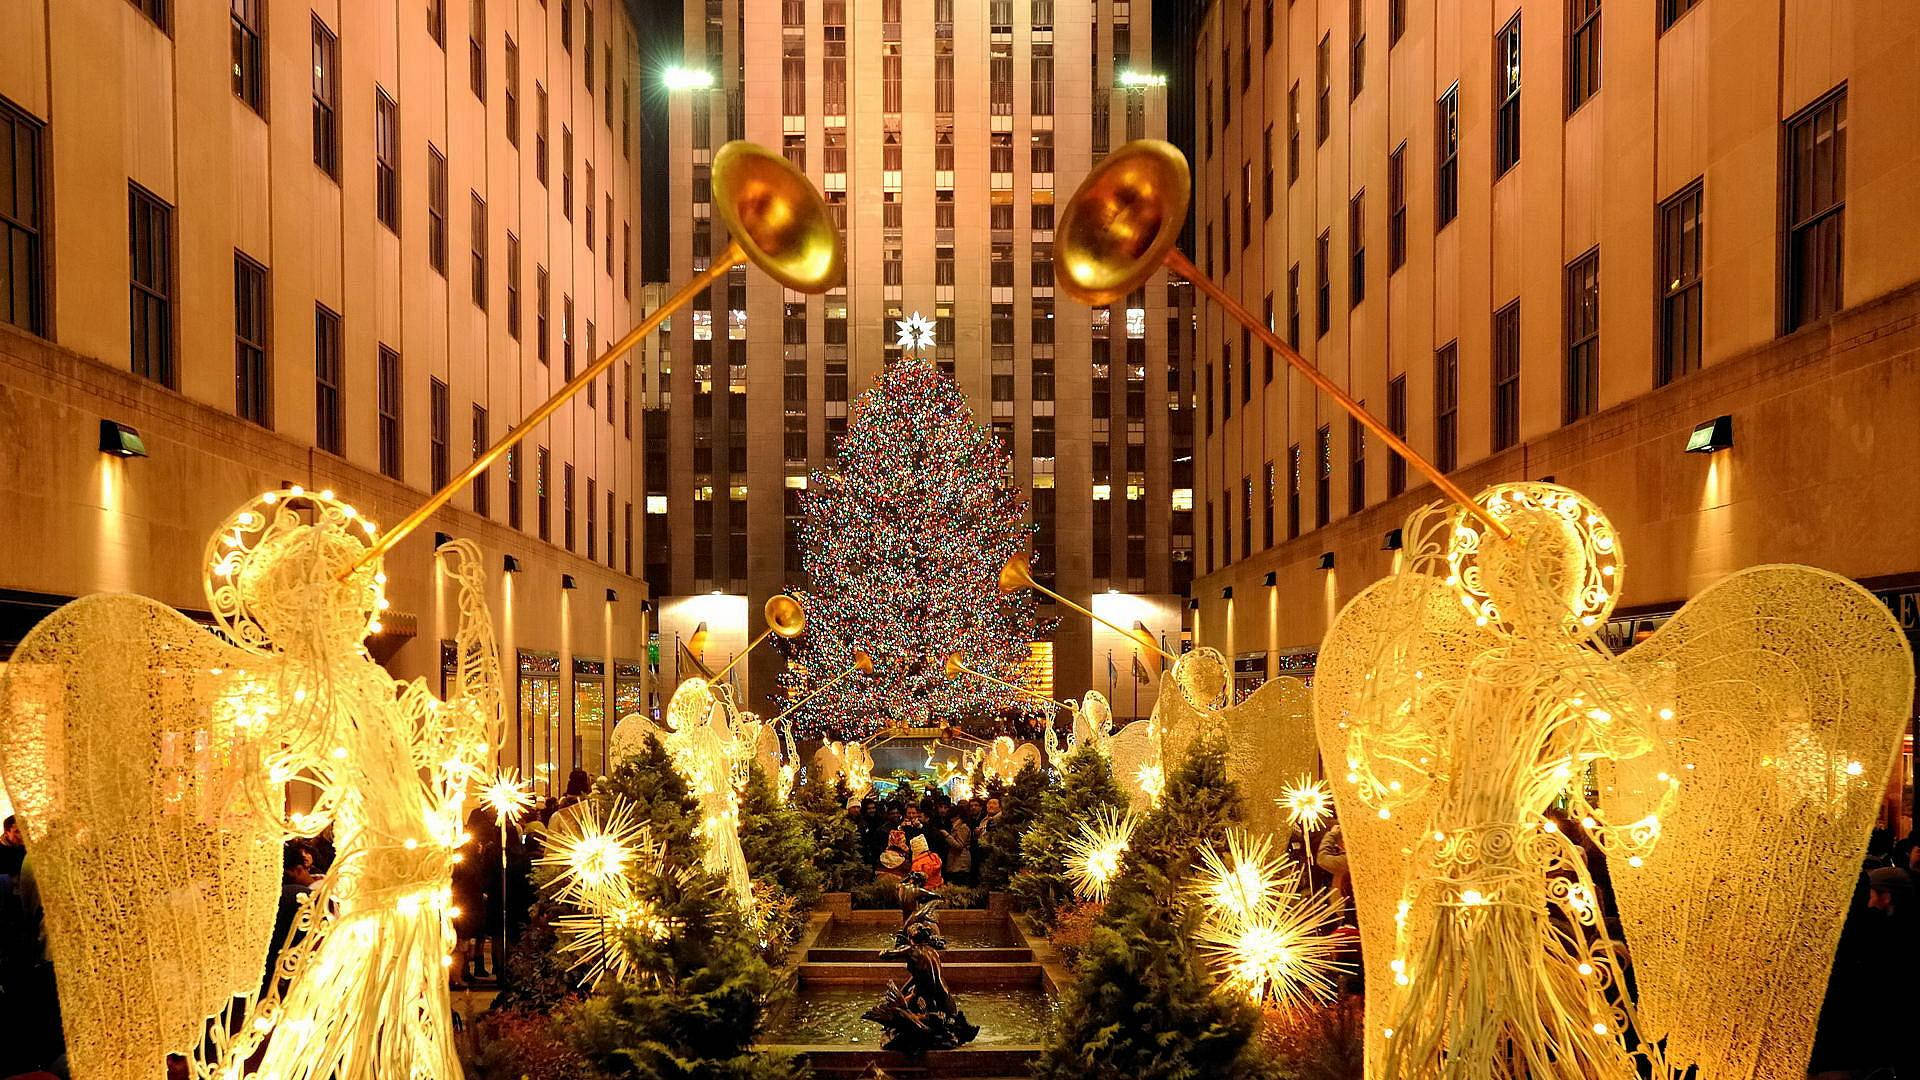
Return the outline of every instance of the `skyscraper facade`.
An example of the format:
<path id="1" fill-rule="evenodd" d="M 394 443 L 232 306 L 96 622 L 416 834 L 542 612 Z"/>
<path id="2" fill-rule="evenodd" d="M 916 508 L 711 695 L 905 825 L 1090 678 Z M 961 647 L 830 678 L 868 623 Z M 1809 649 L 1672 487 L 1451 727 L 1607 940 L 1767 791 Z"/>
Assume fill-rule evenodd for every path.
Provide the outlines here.
<path id="1" fill-rule="evenodd" d="M 1069 0 L 686 0 L 682 66 L 712 75 L 713 88 L 677 91 L 670 105 L 672 278 L 685 279 L 725 248 L 709 163 L 723 142 L 739 137 L 782 150 L 823 192 L 846 241 L 847 284 L 818 297 L 793 293 L 752 270 L 738 268 L 675 319 L 650 381 L 649 417 L 667 428 L 653 446 L 665 466 L 656 509 L 669 543 L 663 561 L 662 646 L 750 611 L 737 641 L 759 632 L 759 609 L 768 595 L 802 582 L 798 499 L 814 469 L 831 469 L 851 404 L 885 364 L 898 360 L 896 321 L 918 311 L 937 324 L 931 360 L 954 377 L 1012 453 L 1012 481 L 1032 495 L 1036 576 L 1082 604 L 1095 594 L 1177 643 L 1180 609 L 1167 596 L 1184 588 L 1175 554 L 1193 531 L 1174 470 L 1175 446 L 1191 429 L 1175 307 L 1161 278 L 1115 306 L 1092 311 L 1055 292 L 1051 265 L 1055 215 L 1094 161 L 1129 138 L 1164 135 L 1164 91 L 1127 76 L 1150 68 L 1152 14 L 1147 2 Z M 1108 661 L 1085 622 L 1069 613 L 1050 640 L 1035 644 L 1034 681 L 1063 697 L 1107 685 Z M 750 666 L 750 695 L 761 704 L 780 660 L 769 652 Z"/>

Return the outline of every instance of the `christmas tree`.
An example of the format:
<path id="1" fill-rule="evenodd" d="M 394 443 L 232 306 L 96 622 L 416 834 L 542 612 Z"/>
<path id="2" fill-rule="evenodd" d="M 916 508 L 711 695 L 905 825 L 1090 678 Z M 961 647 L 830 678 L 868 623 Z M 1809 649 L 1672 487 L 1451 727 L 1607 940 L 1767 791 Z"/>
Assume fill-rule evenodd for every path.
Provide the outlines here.
<path id="1" fill-rule="evenodd" d="M 1010 556 L 1026 550 L 1034 527 L 1025 522 L 1026 498 L 1009 484 L 1008 451 L 988 429 L 975 422 L 963 392 L 921 357 L 909 356 L 890 365 L 856 403 L 838 455 L 839 473 L 815 472 L 801 504 L 808 632 L 789 649 L 792 665 L 782 681 L 789 700 L 796 700 L 851 668 L 856 648 L 874 656 L 874 674 L 855 674 L 829 686 L 794 716 L 797 735 L 858 738 L 890 723 L 954 725 L 1007 712 L 1035 712 L 1043 704 L 993 682 L 964 673 L 950 681 L 943 670 L 947 654 L 959 652 L 970 669 L 1018 684 L 1033 640 L 1043 632 L 1030 593 L 1000 594 L 997 574 Z M 903 332 L 903 342 L 923 347 L 929 336 Z"/>

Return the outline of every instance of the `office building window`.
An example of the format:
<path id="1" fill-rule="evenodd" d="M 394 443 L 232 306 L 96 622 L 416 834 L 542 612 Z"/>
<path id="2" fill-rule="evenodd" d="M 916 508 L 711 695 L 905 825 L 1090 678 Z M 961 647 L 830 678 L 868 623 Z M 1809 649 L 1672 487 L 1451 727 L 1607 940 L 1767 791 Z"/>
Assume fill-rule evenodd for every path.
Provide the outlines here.
<path id="1" fill-rule="evenodd" d="M 134 373 L 168 386 L 174 386 L 174 261 L 173 208 L 143 188 L 129 184 L 131 368 Z"/>
<path id="2" fill-rule="evenodd" d="M 428 242 L 430 265 L 444 277 L 447 270 L 448 246 L 448 182 L 446 158 L 437 148 L 429 144 L 428 202 L 429 224 Z"/>
<path id="3" fill-rule="evenodd" d="M 507 248 L 506 285 L 507 313 L 507 330 L 510 337 L 517 342 L 521 337 L 521 256 L 520 241 L 515 234 L 509 231 L 506 235 Z"/>
<path id="4" fill-rule="evenodd" d="M 624 572 L 629 575 L 633 575 L 633 536 L 634 538 L 632 504 L 630 500 L 622 504 L 622 531 Z"/>
<path id="5" fill-rule="evenodd" d="M 551 535 L 550 454 L 547 447 L 539 446 L 536 452 L 536 501 L 537 531 L 540 541 L 550 541 Z"/>
<path id="6" fill-rule="evenodd" d="M 264 26 L 263 17 L 264 0 L 231 0 L 231 53 L 233 94 L 257 113 L 264 115 L 265 102 L 262 39 Z"/>
<path id="7" fill-rule="evenodd" d="M 520 120 L 519 102 L 520 94 L 519 81 L 520 75 L 519 48 L 514 38 L 508 35 L 504 40 L 505 75 L 503 86 L 505 132 L 510 144 L 517 148 L 519 144 Z"/>
<path id="8" fill-rule="evenodd" d="M 1517 13 L 1495 37 L 1495 133 L 1494 137 L 1495 177 L 1501 176 L 1520 160 L 1521 116 L 1520 102 L 1522 54 L 1521 49 L 1521 17 Z"/>
<path id="9" fill-rule="evenodd" d="M 1331 497 L 1332 451 L 1330 426 L 1324 425 L 1317 429 L 1315 448 L 1316 459 L 1315 466 L 1315 527 L 1325 527 L 1331 521 Z"/>
<path id="10" fill-rule="evenodd" d="M 397 103 L 383 89 L 376 87 L 376 116 L 375 135 L 376 157 L 376 216 L 389 230 L 398 233 L 400 197 L 398 175 L 400 157 Z"/>
<path id="11" fill-rule="evenodd" d="M 560 336 L 563 377 L 570 382 L 575 374 L 573 339 L 573 323 L 574 305 L 572 296 L 563 293 L 560 329 Z"/>
<path id="12" fill-rule="evenodd" d="M 1843 301 L 1842 265 L 1846 170 L 1847 100 L 1843 85 L 1786 122 L 1786 216 L 1789 233 L 1785 267 L 1787 331 L 1839 311 Z"/>
<path id="13" fill-rule="evenodd" d="M 549 108 L 548 95 L 543 85 L 537 79 L 535 84 L 536 98 L 536 119 L 534 169 L 536 179 L 543 187 L 548 183 L 549 133 Z"/>
<path id="14" fill-rule="evenodd" d="M 491 447 L 488 410 L 476 403 L 471 407 L 471 433 L 472 459 L 476 461 Z M 490 471 L 483 471 L 474 477 L 469 486 L 471 492 L 473 512 L 483 517 L 490 516 Z"/>
<path id="15" fill-rule="evenodd" d="M 1241 554 L 1244 559 L 1252 550 L 1254 502 L 1253 497 L 1252 477 L 1243 476 L 1240 520 Z"/>
<path id="16" fill-rule="evenodd" d="M 1299 85 L 1297 81 L 1289 87 L 1287 101 L 1287 118 L 1288 128 L 1287 157 L 1288 181 L 1290 185 L 1298 180 L 1300 169 L 1300 154 L 1301 120 L 1299 108 Z"/>
<path id="17" fill-rule="evenodd" d="M 1679 377 L 1699 369 L 1701 362 L 1703 307 L 1701 267 L 1702 245 L 1703 182 L 1697 179 L 1660 206 L 1657 245 L 1661 307 L 1656 385 L 1664 385 Z"/>
<path id="18" fill-rule="evenodd" d="M 1262 526 L 1263 547 L 1271 548 L 1275 541 L 1276 486 L 1277 480 L 1275 462 L 1267 461 L 1264 466 L 1262 496 Z"/>
<path id="19" fill-rule="evenodd" d="M 1350 278 L 1350 306 L 1356 306 L 1365 299 L 1365 223 L 1364 204 L 1365 194 L 1364 189 L 1351 197 L 1349 210 Z"/>
<path id="20" fill-rule="evenodd" d="M 268 305 L 267 272 L 263 266 L 236 251 L 234 267 L 234 306 L 236 374 L 236 411 L 240 417 L 265 427 L 271 427 L 268 355 Z"/>
<path id="21" fill-rule="evenodd" d="M 550 278 L 548 270 L 543 266 L 536 265 L 536 355 L 539 362 L 544 365 L 550 364 Z"/>
<path id="22" fill-rule="evenodd" d="M 1388 165 L 1389 223 L 1389 274 L 1393 273 L 1405 265 L 1406 257 L 1407 218 L 1405 161 L 1407 145 L 1404 141 L 1390 153 Z"/>
<path id="23" fill-rule="evenodd" d="M 1269 124 L 1264 129 L 1262 148 L 1262 216 L 1270 219 L 1274 206 L 1275 173 L 1273 125 Z"/>
<path id="24" fill-rule="evenodd" d="M 471 258 L 471 286 L 473 302 L 483 313 L 488 307 L 487 256 L 487 223 L 486 204 L 476 192 L 470 192 L 471 204 L 470 238 Z"/>
<path id="25" fill-rule="evenodd" d="M 1360 513 L 1366 506 L 1366 463 L 1365 428 L 1358 419 L 1349 418 L 1348 426 L 1349 474 L 1349 513 Z"/>
<path id="26" fill-rule="evenodd" d="M 483 103 L 486 99 L 485 11 L 487 0 L 470 0 L 469 35 L 469 75 L 471 92 Z"/>
<path id="27" fill-rule="evenodd" d="M 1289 267 L 1287 274 L 1288 299 L 1287 304 L 1287 324 L 1286 339 L 1288 344 L 1297 351 L 1300 345 L 1301 307 L 1301 268 L 1297 262 Z"/>
<path id="28" fill-rule="evenodd" d="M 571 0 L 561 0 L 559 12 L 560 34 L 561 43 L 564 51 L 570 54 L 572 50 L 573 35 L 572 24 L 572 7 Z"/>
<path id="29" fill-rule="evenodd" d="M 575 466 L 571 463 L 563 463 L 561 499 L 562 532 L 565 550 L 571 551 L 575 550 L 576 539 L 574 505 L 575 477 Z"/>
<path id="30" fill-rule="evenodd" d="M 1331 232 L 1329 228 L 1321 232 L 1316 242 L 1316 336 L 1324 336 L 1330 329 L 1331 317 L 1330 252 Z"/>
<path id="31" fill-rule="evenodd" d="M 1389 48 L 1396 46 L 1404 33 L 1407 20 L 1407 9 L 1406 0 L 1387 0 L 1388 6 L 1389 36 Z"/>
<path id="32" fill-rule="evenodd" d="M 1495 453 L 1509 448 L 1518 443 L 1520 402 L 1521 351 L 1519 300 L 1515 300 L 1496 312 L 1493 317 L 1492 352 L 1492 388 L 1491 447 Z"/>
<path id="33" fill-rule="evenodd" d="M 573 135 L 569 125 L 562 124 L 562 160 L 561 165 L 562 187 L 562 210 L 564 218 L 571 223 L 573 219 Z"/>
<path id="34" fill-rule="evenodd" d="M 445 0 L 426 0 L 426 20 L 428 32 L 435 42 L 444 49 L 445 39 Z"/>
<path id="35" fill-rule="evenodd" d="M 169 16 L 169 0 L 130 0 L 131 4 L 140 12 L 148 18 L 163 32 L 170 32 Z"/>
<path id="36" fill-rule="evenodd" d="M 1406 437 L 1407 416 L 1406 379 L 1404 373 L 1389 380 L 1387 400 L 1387 423 L 1390 431 L 1404 442 Z M 1399 453 L 1389 453 L 1387 457 L 1388 467 L 1388 497 L 1392 498 L 1404 493 L 1406 486 L 1406 461 Z"/>
<path id="37" fill-rule="evenodd" d="M 45 301 L 44 186 L 48 181 L 43 165 L 44 126 L 0 97 L 0 145 L 10 151 L 0 155 L 0 320 L 41 336 L 46 334 Z"/>
<path id="38" fill-rule="evenodd" d="M 343 337 L 341 316 L 323 306 L 315 305 L 315 365 L 316 381 L 315 404 L 315 441 L 318 448 L 334 454 L 344 454 L 344 406 Z"/>
<path id="39" fill-rule="evenodd" d="M 1320 39 L 1317 50 L 1316 68 L 1317 80 L 1316 146 L 1324 145 L 1330 133 L 1331 119 L 1331 107 L 1330 32 Z"/>
<path id="40" fill-rule="evenodd" d="M 508 525 L 517 531 L 523 527 L 523 513 L 522 509 L 523 497 L 520 447 L 516 445 L 509 448 L 505 455 Z"/>
<path id="41" fill-rule="evenodd" d="M 1263 324 L 1269 332 L 1276 331 L 1274 295 L 1270 292 L 1264 296 L 1262 318 Z M 1274 349 L 1263 342 L 1263 383 L 1271 384 L 1274 374 Z"/>
<path id="42" fill-rule="evenodd" d="M 1302 461 L 1302 448 L 1297 442 L 1288 448 L 1287 507 L 1287 537 L 1292 540 L 1300 535 L 1301 527 Z"/>
<path id="43" fill-rule="evenodd" d="M 1697 6 L 1700 0 L 1660 0 L 1660 28 L 1662 32 L 1673 25 L 1677 20 Z"/>
<path id="44" fill-rule="evenodd" d="M 450 397 L 448 384 L 437 378 L 430 378 L 430 478 L 429 485 L 435 492 L 446 486 L 450 475 Z"/>
<path id="45" fill-rule="evenodd" d="M 335 35 L 315 16 L 312 21 L 312 126 L 313 160 L 316 166 L 337 182 L 339 175 L 340 135 L 338 120 L 337 43 Z"/>
<path id="46" fill-rule="evenodd" d="M 1350 16 L 1350 95 L 1350 101 L 1357 98 L 1364 87 L 1366 30 L 1365 17 L 1365 0 L 1349 0 Z"/>
<path id="47" fill-rule="evenodd" d="M 1601 89 L 1601 0 L 1567 0 L 1567 110 L 1570 115 Z"/>
<path id="48" fill-rule="evenodd" d="M 586 556 L 590 561 L 598 559 L 598 516 L 597 512 L 598 498 L 596 479 L 589 476 L 586 480 L 585 501 L 585 530 Z"/>
<path id="49" fill-rule="evenodd" d="M 1459 138 L 1458 111 L 1458 87 L 1451 88 L 1438 100 L 1436 111 L 1437 164 L 1436 169 L 1436 229 L 1443 228 L 1454 220 L 1458 211 L 1458 160 Z"/>
<path id="50" fill-rule="evenodd" d="M 1597 248 L 1576 259 L 1566 270 L 1566 354 L 1563 421 L 1569 423 L 1591 414 L 1597 408 L 1600 317 L 1599 253 Z"/>
<path id="51" fill-rule="evenodd" d="M 377 372 L 378 444 L 379 468 L 384 475 L 397 480 L 403 476 L 403 377 L 400 354 L 383 344 L 378 347 Z"/>
<path id="52" fill-rule="evenodd" d="M 1458 357 L 1457 342 L 1449 342 L 1436 351 L 1434 389 L 1435 431 L 1434 465 L 1442 472 L 1451 472 L 1458 464 Z"/>

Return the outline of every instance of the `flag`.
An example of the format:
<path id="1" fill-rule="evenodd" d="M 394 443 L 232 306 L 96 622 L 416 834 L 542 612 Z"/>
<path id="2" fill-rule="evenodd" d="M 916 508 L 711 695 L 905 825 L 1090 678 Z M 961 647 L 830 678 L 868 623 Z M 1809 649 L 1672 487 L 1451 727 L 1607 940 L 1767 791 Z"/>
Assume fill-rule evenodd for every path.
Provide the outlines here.
<path id="1" fill-rule="evenodd" d="M 702 678 L 711 680 L 712 673 L 695 653 L 688 646 L 684 640 L 679 640 L 678 645 L 678 663 L 681 668 L 690 669 Z M 696 635 L 696 640 L 700 640 L 703 635 Z"/>
<path id="2" fill-rule="evenodd" d="M 1108 680 L 1108 695 L 1111 699 L 1118 676 L 1118 670 L 1110 650 L 1107 656 Z"/>
<path id="3" fill-rule="evenodd" d="M 1135 682 L 1143 685 L 1151 681 L 1152 676 L 1143 662 L 1140 654 L 1136 651 L 1132 660 L 1132 672 Z"/>
<path id="4" fill-rule="evenodd" d="M 1147 654 L 1144 659 L 1149 674 L 1144 677 L 1150 679 L 1153 674 L 1157 674 L 1160 668 L 1160 654 L 1156 649 L 1152 633 L 1141 620 L 1134 620 L 1131 636 L 1138 640 L 1145 648 Z M 1142 657 L 1136 653 L 1135 665 L 1143 664 Z"/>

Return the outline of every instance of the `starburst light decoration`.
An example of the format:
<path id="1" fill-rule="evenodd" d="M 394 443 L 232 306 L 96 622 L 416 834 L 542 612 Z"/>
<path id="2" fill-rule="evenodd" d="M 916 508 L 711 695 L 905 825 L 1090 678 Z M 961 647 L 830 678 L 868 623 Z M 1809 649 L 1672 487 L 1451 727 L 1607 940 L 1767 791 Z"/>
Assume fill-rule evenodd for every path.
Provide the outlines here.
<path id="1" fill-rule="evenodd" d="M 1346 969 L 1339 959 L 1339 942 L 1334 934 L 1339 922 L 1340 905 L 1327 890 L 1309 890 L 1289 859 L 1271 852 L 1271 840 L 1236 828 L 1227 834 L 1225 853 L 1210 844 L 1203 849 L 1193 890 L 1205 913 L 1196 936 L 1202 952 L 1214 967 L 1223 987 L 1255 1001 L 1287 1009 L 1333 999 L 1337 976 Z"/>
<path id="2" fill-rule="evenodd" d="M 1083 823 L 1080 832 L 1067 840 L 1064 862 L 1076 895 L 1097 904 L 1106 900 L 1111 884 L 1118 875 L 1122 861 L 1139 822 L 1134 814 L 1103 807 L 1096 812 L 1093 818 Z"/>
<path id="3" fill-rule="evenodd" d="M 1758 1080 L 1803 1075 L 1841 923 L 1912 699 L 1913 659 L 1903 635 L 1881 602 L 1849 581 L 1813 568 L 1773 564 L 1736 573 L 1698 594 L 1651 636 L 1616 658 L 1599 638 L 1626 574 L 1618 535 L 1598 507 L 1564 486 L 1522 482 L 1491 487 L 1476 499 L 1512 536 L 1486 532 L 1465 509 L 1425 508 L 1407 521 L 1404 568 L 1356 595 L 1334 623 L 1318 655 L 1316 707 L 1322 752 L 1346 771 L 1337 788 L 1368 968 L 1368 1073 L 1375 1077 L 1487 1080 L 1696 1075 L 1708 1080 Z M 1619 923 L 1632 948 L 1634 996 L 1624 989 L 1623 966 L 1575 829 L 1608 858 Z"/>
<path id="4" fill-rule="evenodd" d="M 1290 824 L 1307 832 L 1317 831 L 1331 819 L 1333 814 L 1333 794 L 1325 783 L 1309 775 L 1302 774 L 1289 784 L 1276 802 L 1287 814 Z"/>
<path id="5" fill-rule="evenodd" d="M 0 762 L 37 867 L 50 952 L 57 970 L 71 1074 L 79 1080 L 157 1077 L 169 1052 L 184 1055 L 195 1078 L 236 1078 L 258 1051 L 252 1078 L 457 1076 L 445 964 L 454 946 L 449 874 L 463 842 L 466 799 L 498 745 L 501 686 L 478 547 L 458 540 L 440 550 L 457 605 L 457 670 L 442 701 L 421 682 L 394 680 L 364 647 L 387 605 L 380 561 L 353 570 L 378 530 L 334 493 L 290 487 L 252 499 L 216 528 L 205 551 L 205 592 L 218 634 L 143 596 L 103 595 L 81 598 L 45 618 L 19 646 L 0 686 Z M 287 940 L 273 942 L 280 844 L 332 827 L 334 866 L 297 911 Z M 286 816 L 289 785 L 303 787 L 305 811 Z M 278 949 L 264 996 L 259 993 L 269 948 Z"/>
<path id="6" fill-rule="evenodd" d="M 655 859 L 649 827 L 637 821 L 633 807 L 621 799 L 604 806 L 597 800 L 585 800 L 554 819 L 547 836 L 545 852 L 536 864 L 555 868 L 554 895 L 559 901 L 592 910 L 608 906 L 624 898 L 628 873 L 639 864 Z"/>
<path id="7" fill-rule="evenodd" d="M 909 316 L 896 322 L 897 329 L 896 346 L 908 354 L 917 355 L 923 354 L 934 346 L 936 325 L 933 320 L 925 317 L 917 310 Z"/>
<path id="8" fill-rule="evenodd" d="M 516 770 L 502 770 L 480 791 L 480 803 L 495 814 L 497 827 L 503 828 L 520 820 L 536 803 L 532 782 L 520 779 Z"/>

